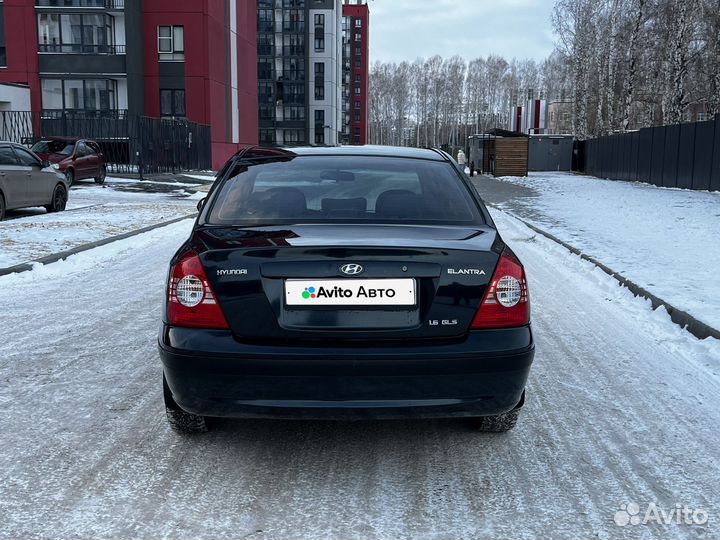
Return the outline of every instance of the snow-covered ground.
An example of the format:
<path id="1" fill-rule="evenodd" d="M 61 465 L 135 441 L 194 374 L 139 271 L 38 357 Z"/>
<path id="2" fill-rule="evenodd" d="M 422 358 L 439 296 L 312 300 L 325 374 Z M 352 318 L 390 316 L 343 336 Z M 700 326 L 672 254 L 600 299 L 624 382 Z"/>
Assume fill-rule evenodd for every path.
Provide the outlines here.
<path id="1" fill-rule="evenodd" d="M 528 178 L 506 177 L 499 180 L 535 190 L 537 197 L 517 197 L 500 206 L 540 227 L 597 259 L 677 307 L 688 312 L 707 324 L 720 329 L 720 280 L 717 276 L 720 266 L 720 192 L 703 192 L 655 187 L 647 184 L 607 180 L 567 173 L 530 173 Z"/>
<path id="2" fill-rule="evenodd" d="M 516 429 L 505 436 L 470 432 L 462 421 L 341 422 L 289 421 L 219 421 L 208 435 L 185 438 L 172 433 L 164 421 L 156 337 L 163 299 L 163 282 L 170 256 L 188 234 L 191 222 L 182 222 L 21 274 L 0 277 L 0 296 L 3 300 L 3 338 L 0 342 L 0 538 L 234 538 L 363 539 L 386 538 L 441 539 L 468 538 L 720 538 L 719 502 L 720 342 L 711 339 L 699 341 L 590 264 L 579 259 L 502 212 L 493 212 L 504 237 L 523 260 L 529 275 L 537 350 L 525 411 Z M 616 525 L 613 518 L 622 506 L 633 501 L 644 511 L 651 502 L 667 513 L 684 504 L 711 514 L 705 525 Z"/>
<path id="3" fill-rule="evenodd" d="M 95 241 L 193 213 L 196 209 L 197 201 L 204 196 L 202 184 L 181 184 L 113 178 L 108 178 L 104 186 L 97 186 L 92 183 L 82 182 L 72 187 L 66 211 L 48 215 L 44 209 L 26 209 L 9 212 L 8 219 L 0 223 L 0 268 L 8 267 Z"/>

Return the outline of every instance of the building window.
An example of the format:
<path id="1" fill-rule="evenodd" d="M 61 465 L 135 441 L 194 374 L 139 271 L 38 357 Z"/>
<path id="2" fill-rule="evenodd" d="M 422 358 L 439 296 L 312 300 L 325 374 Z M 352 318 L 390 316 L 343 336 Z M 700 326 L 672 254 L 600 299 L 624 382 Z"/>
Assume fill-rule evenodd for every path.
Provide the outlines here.
<path id="1" fill-rule="evenodd" d="M 285 58 L 283 61 L 283 79 L 287 81 L 305 81 L 305 62 L 303 58 Z"/>
<path id="2" fill-rule="evenodd" d="M 51 52 L 77 54 L 115 54 L 120 51 L 114 44 L 114 18 L 104 14 L 50 14 L 40 13 L 38 17 L 38 52 Z"/>
<path id="3" fill-rule="evenodd" d="M 354 24 L 355 28 L 362 28 L 362 19 L 358 18 L 357 17 L 354 21 Z"/>
<path id="4" fill-rule="evenodd" d="M 361 84 L 361 76 L 360 74 L 356 74 L 355 77 L 355 82 L 359 84 L 360 82 Z"/>
<path id="5" fill-rule="evenodd" d="M 354 128 L 354 136 L 353 134 L 355 144 L 360 144 L 361 140 L 360 128 L 359 127 L 355 127 L 357 128 Z"/>
<path id="6" fill-rule="evenodd" d="M 361 102 L 359 101 L 355 101 L 355 105 L 354 106 L 355 110 L 360 110 L 361 108 Z"/>
<path id="7" fill-rule="evenodd" d="M 296 34 L 292 34 L 288 35 L 283 35 L 283 56 L 305 56 L 305 46 L 304 35 Z"/>
<path id="8" fill-rule="evenodd" d="M 258 59 L 258 79 L 273 80 L 273 68 L 274 62 L 270 59 L 264 59 L 260 58 L 262 59 Z"/>
<path id="9" fill-rule="evenodd" d="M 305 107 L 297 106 L 285 106 L 284 109 L 284 120 L 297 121 L 305 121 Z"/>
<path id="10" fill-rule="evenodd" d="M 6 47 L 4 46 L 0 46 L 0 67 L 7 67 L 7 56 Z"/>
<path id="11" fill-rule="evenodd" d="M 697 115 L 697 121 L 700 122 L 705 121 L 709 119 L 709 115 L 705 112 L 699 112 Z"/>
<path id="12" fill-rule="evenodd" d="M 42 79 L 42 104 L 43 110 L 59 110 L 85 112 L 117 111 L 117 81 L 109 79 L 91 79 L 87 80 L 69 79 Z"/>
<path id="13" fill-rule="evenodd" d="M 275 144 L 275 129 L 260 129 L 260 144 Z"/>
<path id="14" fill-rule="evenodd" d="M 259 33 L 274 32 L 274 18 L 272 9 L 258 9 L 257 29 Z"/>
<path id="15" fill-rule="evenodd" d="M 318 62 L 314 64 L 315 84 L 315 100 L 325 100 L 325 62 Z"/>
<path id="16" fill-rule="evenodd" d="M 323 14 L 315 14 L 314 17 L 314 21 L 315 27 L 324 27 L 325 23 L 325 15 Z"/>
<path id="17" fill-rule="evenodd" d="M 184 61 L 185 57 L 184 52 L 184 26 L 158 26 L 158 52 L 160 61 Z"/>
<path id="18" fill-rule="evenodd" d="M 160 90 L 160 113 L 162 117 L 171 117 L 175 118 L 179 117 L 183 118 L 186 117 L 185 98 L 185 90 L 171 89 Z"/>
<path id="19" fill-rule="evenodd" d="M 304 130 L 294 129 L 287 129 L 283 131 L 283 139 L 285 144 L 303 144 L 305 141 Z"/>
<path id="20" fill-rule="evenodd" d="M 303 33 L 305 28 L 304 10 L 289 10 L 284 12 L 283 29 L 284 32 L 296 32 Z"/>
<path id="21" fill-rule="evenodd" d="M 325 110 L 315 110 L 314 114 L 315 124 L 315 144 L 325 144 Z"/>
<path id="22" fill-rule="evenodd" d="M 361 121 L 361 111 L 359 110 L 355 110 L 354 113 L 354 120 L 356 123 Z"/>
<path id="23" fill-rule="evenodd" d="M 362 34 L 360 33 L 355 33 L 354 37 L 354 41 L 357 42 L 361 42 L 362 40 Z"/>
<path id="24" fill-rule="evenodd" d="M 318 52 L 324 52 L 325 50 L 325 41 L 324 37 L 315 37 L 315 51 Z"/>
<path id="25" fill-rule="evenodd" d="M 361 87 L 358 85 L 356 85 L 355 88 L 355 95 L 360 95 L 361 93 Z"/>

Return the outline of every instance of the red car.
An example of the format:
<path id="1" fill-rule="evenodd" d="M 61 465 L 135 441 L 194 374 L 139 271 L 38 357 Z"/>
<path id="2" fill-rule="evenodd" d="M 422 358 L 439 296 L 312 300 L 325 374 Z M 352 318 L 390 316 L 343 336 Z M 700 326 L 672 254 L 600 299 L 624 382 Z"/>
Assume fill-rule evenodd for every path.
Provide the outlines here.
<path id="1" fill-rule="evenodd" d="M 97 142 L 86 139 L 56 137 L 42 139 L 33 145 L 31 149 L 40 159 L 49 161 L 55 168 L 65 175 L 68 186 L 72 185 L 74 181 L 91 178 L 98 184 L 104 183 L 106 176 L 106 162 L 101 149 Z"/>

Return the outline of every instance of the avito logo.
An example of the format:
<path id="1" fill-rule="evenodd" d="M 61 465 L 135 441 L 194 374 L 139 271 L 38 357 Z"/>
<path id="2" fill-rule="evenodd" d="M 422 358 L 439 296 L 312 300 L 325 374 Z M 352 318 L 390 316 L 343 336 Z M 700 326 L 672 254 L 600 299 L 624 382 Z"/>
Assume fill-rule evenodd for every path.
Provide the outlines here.
<path id="1" fill-rule="evenodd" d="M 330 288 L 326 288 L 322 286 L 317 289 L 311 286 L 304 289 L 301 296 L 305 299 L 326 298 L 333 298 L 337 299 L 348 298 L 394 298 L 397 292 L 391 288 L 367 288 L 363 286 L 359 287 L 355 294 L 353 290 L 337 286 Z"/>

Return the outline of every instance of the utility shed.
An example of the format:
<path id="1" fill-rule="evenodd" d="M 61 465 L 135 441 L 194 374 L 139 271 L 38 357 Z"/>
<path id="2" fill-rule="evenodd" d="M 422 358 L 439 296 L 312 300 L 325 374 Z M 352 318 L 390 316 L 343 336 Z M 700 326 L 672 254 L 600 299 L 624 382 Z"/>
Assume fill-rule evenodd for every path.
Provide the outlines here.
<path id="1" fill-rule="evenodd" d="M 494 139 L 494 155 L 495 155 L 493 172 L 494 176 L 528 176 L 528 153 L 529 149 L 527 137 L 503 137 Z"/>
<path id="2" fill-rule="evenodd" d="M 527 176 L 528 170 L 529 138 L 525 135 L 497 128 L 488 131 L 483 134 L 477 134 L 469 137 L 470 161 L 469 166 L 475 171 L 496 176 Z"/>
<path id="3" fill-rule="evenodd" d="M 567 135 L 531 135 L 529 141 L 529 171 L 568 171 L 572 170 L 572 162 L 574 137 Z"/>

